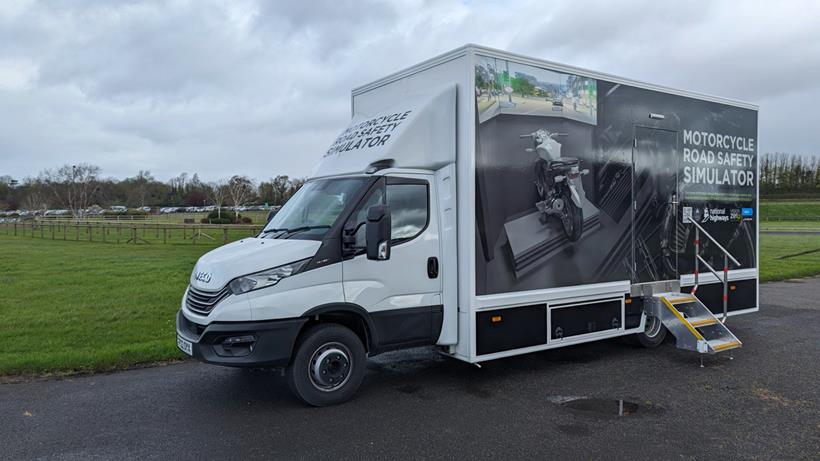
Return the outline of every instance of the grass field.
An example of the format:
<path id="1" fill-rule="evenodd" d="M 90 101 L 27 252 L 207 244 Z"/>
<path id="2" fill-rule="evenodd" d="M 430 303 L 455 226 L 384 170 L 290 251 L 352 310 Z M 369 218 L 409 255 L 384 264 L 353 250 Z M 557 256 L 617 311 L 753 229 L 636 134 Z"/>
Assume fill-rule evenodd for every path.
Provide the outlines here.
<path id="1" fill-rule="evenodd" d="M 760 234 L 760 251 L 761 255 L 760 278 L 763 282 L 810 276 L 820 274 L 820 235 L 780 235 Z"/>
<path id="2" fill-rule="evenodd" d="M 175 345 L 174 318 L 191 271 L 198 257 L 218 244 L 119 245 L 93 242 L 52 240 L 0 234 L 0 335 L 0 375 L 39 374 L 54 372 L 99 371 L 183 357 Z M 761 235 L 761 279 L 766 281 L 820 274 L 820 236 Z"/>
<path id="3" fill-rule="evenodd" d="M 763 221 L 774 218 L 801 219 L 820 218 L 820 200 L 775 201 L 760 200 L 760 216 Z"/>
<path id="4" fill-rule="evenodd" d="M 136 246 L 44 240 L 0 235 L 0 350 L 0 374 L 39 373 L 70 370 L 75 371 L 101 370 L 178 357 L 174 340 L 174 317 L 191 271 L 198 257 L 212 247 L 201 245 L 148 245 Z"/>

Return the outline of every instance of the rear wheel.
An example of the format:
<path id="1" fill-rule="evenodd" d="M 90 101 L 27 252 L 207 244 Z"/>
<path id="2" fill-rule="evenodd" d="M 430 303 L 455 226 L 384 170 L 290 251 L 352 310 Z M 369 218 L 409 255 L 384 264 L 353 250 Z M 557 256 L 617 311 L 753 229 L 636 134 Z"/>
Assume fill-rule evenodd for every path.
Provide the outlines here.
<path id="1" fill-rule="evenodd" d="M 572 199 L 571 192 L 566 188 L 563 195 L 564 207 L 561 217 L 562 225 L 564 231 L 568 239 L 574 242 L 580 239 L 583 229 L 583 210 L 577 206 Z"/>
<path id="2" fill-rule="evenodd" d="M 667 333 L 667 329 L 663 325 L 659 317 L 653 316 L 647 316 L 645 331 L 635 335 L 635 338 L 640 345 L 647 348 L 653 348 L 658 346 L 663 343 Z"/>
<path id="3" fill-rule="evenodd" d="M 313 326 L 303 333 L 297 343 L 292 362 L 287 371 L 288 382 L 295 395 L 305 403 L 314 406 L 326 406 L 346 402 L 356 393 L 364 376 L 366 364 L 366 353 L 363 345 L 355 333 L 342 325 L 328 323 Z"/>

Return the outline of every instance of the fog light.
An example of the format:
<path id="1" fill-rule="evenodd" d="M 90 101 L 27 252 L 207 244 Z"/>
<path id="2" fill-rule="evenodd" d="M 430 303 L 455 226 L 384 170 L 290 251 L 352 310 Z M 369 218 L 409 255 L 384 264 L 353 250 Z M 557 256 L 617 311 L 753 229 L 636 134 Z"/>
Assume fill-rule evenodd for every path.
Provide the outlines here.
<path id="1" fill-rule="evenodd" d="M 236 336 L 225 339 L 221 344 L 225 347 L 231 347 L 237 345 L 251 343 L 255 342 L 256 338 L 252 335 L 244 335 L 242 336 Z"/>
<path id="2" fill-rule="evenodd" d="M 220 342 L 214 344 L 213 349 L 216 354 L 223 357 L 242 357 L 250 355 L 253 351 L 257 338 L 253 335 L 241 335 L 226 338 Z"/>

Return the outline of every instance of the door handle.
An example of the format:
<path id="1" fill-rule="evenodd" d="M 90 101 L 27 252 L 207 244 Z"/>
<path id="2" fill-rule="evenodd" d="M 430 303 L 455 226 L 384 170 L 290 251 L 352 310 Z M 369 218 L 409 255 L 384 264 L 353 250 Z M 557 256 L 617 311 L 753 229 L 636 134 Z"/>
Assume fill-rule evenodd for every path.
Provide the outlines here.
<path id="1" fill-rule="evenodd" d="M 429 257 L 427 261 L 427 274 L 429 279 L 434 279 L 438 277 L 439 269 L 439 265 L 437 257 Z"/>

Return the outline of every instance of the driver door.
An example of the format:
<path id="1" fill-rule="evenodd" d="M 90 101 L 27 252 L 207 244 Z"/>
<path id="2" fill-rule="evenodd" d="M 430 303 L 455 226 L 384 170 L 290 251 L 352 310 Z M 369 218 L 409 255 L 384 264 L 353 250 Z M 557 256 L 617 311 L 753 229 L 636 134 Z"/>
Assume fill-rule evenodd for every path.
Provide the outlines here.
<path id="1" fill-rule="evenodd" d="M 346 231 L 358 228 L 355 234 L 355 249 L 347 248 L 342 267 L 345 301 L 357 305 L 370 312 L 375 328 L 375 338 L 380 350 L 419 344 L 434 344 L 439 336 L 442 318 L 439 234 L 433 175 L 407 175 L 400 177 L 382 177 L 374 184 L 351 215 L 344 227 Z M 390 260 L 368 260 L 365 251 L 365 222 L 368 208 L 380 204 L 389 205 L 391 214 L 391 243 Z"/>

